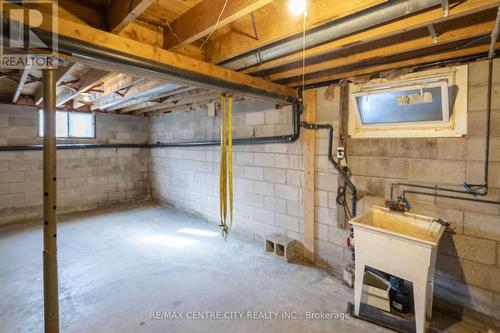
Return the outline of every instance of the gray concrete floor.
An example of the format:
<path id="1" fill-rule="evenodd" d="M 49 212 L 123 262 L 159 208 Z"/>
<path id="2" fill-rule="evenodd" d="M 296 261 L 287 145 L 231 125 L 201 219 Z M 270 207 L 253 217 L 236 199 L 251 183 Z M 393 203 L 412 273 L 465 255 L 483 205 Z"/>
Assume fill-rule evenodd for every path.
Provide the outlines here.
<path id="1" fill-rule="evenodd" d="M 349 300 L 353 298 L 353 292 L 330 274 L 314 267 L 287 263 L 264 253 L 262 245 L 246 241 L 231 234 L 226 244 L 221 239 L 218 228 L 170 209 L 147 203 L 70 215 L 61 217 L 58 231 L 61 332 L 248 332 L 388 332 L 382 328 L 357 319 L 308 320 L 304 319 L 250 319 L 247 312 L 278 312 L 278 317 L 289 310 L 299 317 L 311 312 L 343 313 Z M 26 226 L 0 232 L 0 332 L 43 332 L 42 230 L 40 226 Z M 222 319 L 202 320 L 189 320 L 185 317 L 206 311 L 220 312 Z M 151 312 L 182 313 L 183 319 L 151 319 Z M 243 312 L 242 319 L 224 319 L 232 311 L 236 317 L 239 310 Z M 461 332 L 463 323 L 459 323 L 456 330 Z M 447 331 L 454 331 L 452 325 Z"/>

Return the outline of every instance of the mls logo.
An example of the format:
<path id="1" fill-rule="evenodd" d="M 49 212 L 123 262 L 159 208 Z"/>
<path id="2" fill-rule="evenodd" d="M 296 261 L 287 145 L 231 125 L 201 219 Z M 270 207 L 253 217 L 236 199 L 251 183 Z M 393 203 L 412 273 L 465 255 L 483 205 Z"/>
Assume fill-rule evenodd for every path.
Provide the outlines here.
<path id="1" fill-rule="evenodd" d="M 18 69 L 31 68 L 35 69 L 52 68 L 56 67 L 60 62 L 57 58 L 55 52 L 57 49 L 57 1 L 43 0 L 18 0 L 12 1 L 0 0 L 1 19 L 1 30 L 2 42 L 0 45 L 0 68 Z M 44 7 L 44 13 L 40 10 Z"/>

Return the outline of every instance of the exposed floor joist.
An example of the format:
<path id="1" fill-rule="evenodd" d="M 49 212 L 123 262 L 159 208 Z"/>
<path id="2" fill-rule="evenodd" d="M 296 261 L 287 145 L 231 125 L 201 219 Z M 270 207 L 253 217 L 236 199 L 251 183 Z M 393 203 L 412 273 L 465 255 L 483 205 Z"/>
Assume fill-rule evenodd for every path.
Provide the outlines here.
<path id="1" fill-rule="evenodd" d="M 132 22 L 146 10 L 149 5 L 154 1 L 152 0 L 112 0 L 108 7 L 106 11 L 108 32 L 118 33 L 124 29 L 128 25 Z"/>
<path id="2" fill-rule="evenodd" d="M 319 75 L 317 77 L 306 79 L 304 83 L 306 85 L 313 85 L 330 82 L 353 77 L 362 76 L 385 71 L 431 63 L 476 55 L 486 53 L 489 49 L 489 45 L 480 45 L 459 50 L 447 51 L 430 55 L 426 55 L 416 58 L 378 64 L 368 66 L 360 67 L 356 69 L 340 71 L 334 73 Z M 301 79 L 287 83 L 291 86 L 296 87 L 303 85 Z M 500 48 L 500 43 L 497 43 L 497 48 Z"/>
<path id="3" fill-rule="evenodd" d="M 409 17 L 376 27 L 335 40 L 316 47 L 313 47 L 306 50 L 305 55 L 307 59 L 314 57 L 321 56 L 334 51 L 337 51 L 371 42 L 400 34 L 404 32 L 424 28 L 430 24 L 436 24 L 447 21 L 460 18 L 494 8 L 498 7 L 500 3 L 498 0 L 468 0 L 456 4 L 450 8 L 449 16 L 444 18 L 442 9 L 438 8 L 416 14 Z M 245 73 L 256 73 L 296 62 L 301 61 L 303 55 L 301 51 L 242 70 Z"/>
<path id="4" fill-rule="evenodd" d="M 161 74 L 168 80 L 169 78 L 183 80 L 187 84 L 198 84 L 213 88 L 217 87 L 222 91 L 234 93 L 251 91 L 250 95 L 267 96 L 274 96 L 286 99 L 295 99 L 298 95 L 296 90 L 286 86 L 280 85 L 211 64 L 158 48 L 81 24 L 59 19 L 59 46 L 61 47 L 63 37 L 88 45 L 104 45 L 108 50 L 161 65 L 165 72 Z M 43 22 L 39 29 L 47 31 L 51 30 L 50 24 L 51 20 L 47 14 L 43 14 Z M 7 3 L 2 7 L 4 17 L 8 17 L 11 10 L 17 6 Z"/>
<path id="5" fill-rule="evenodd" d="M 164 42 L 164 47 L 167 49 L 189 44 L 205 36 L 209 35 L 212 31 L 228 24 L 270 3 L 273 0 L 235 0 L 227 2 L 227 6 L 224 8 L 226 0 L 204 0 L 170 24 L 172 31 L 166 31 Z M 218 13 L 224 9 L 219 21 L 218 18 Z"/>
<path id="6" fill-rule="evenodd" d="M 56 87 L 59 87 L 61 83 L 65 81 L 67 78 L 72 72 L 76 65 L 75 63 L 70 62 L 63 67 L 59 67 L 56 72 Z M 34 103 L 35 105 L 39 105 L 42 103 L 43 99 L 43 85 L 40 85 L 37 89 L 34 96 Z M 60 88 L 58 88 L 59 92 Z"/>
<path id="7" fill-rule="evenodd" d="M 57 101 L 56 106 L 60 106 L 65 103 L 72 100 L 77 97 L 82 93 L 88 90 L 101 82 L 107 77 L 111 75 L 111 73 L 97 69 L 90 69 L 87 73 L 80 78 L 76 83 L 68 85 L 57 97 Z"/>
<path id="8" fill-rule="evenodd" d="M 17 88 L 12 99 L 12 103 L 16 103 L 20 96 L 27 80 L 28 78 L 28 76 L 31 70 L 31 67 L 27 67 L 22 70 L 20 78 L 18 83 Z"/>
<path id="9" fill-rule="evenodd" d="M 255 13 L 255 20 L 259 35 L 258 41 L 253 37 L 253 33 L 243 33 L 240 31 L 232 31 L 217 38 L 210 41 L 206 44 L 207 60 L 213 63 L 219 63 L 230 58 L 252 51 L 280 40 L 302 32 L 303 24 L 302 16 L 291 16 L 288 7 L 288 0 L 275 0 L 262 10 Z M 385 0 L 354 0 L 337 2 L 333 6 L 331 0 L 317 0 L 309 4 L 307 20 L 307 29 L 309 29 L 374 6 L 387 1 Z"/>
<path id="10" fill-rule="evenodd" d="M 308 74 L 330 70 L 339 67 L 351 65 L 370 59 L 388 57 L 399 54 L 410 53 L 422 49 L 430 47 L 436 47 L 453 42 L 459 41 L 490 34 L 495 24 L 493 16 L 490 21 L 482 22 L 469 26 L 468 21 L 457 20 L 435 28 L 439 31 L 437 42 L 433 42 L 432 37 L 428 35 L 426 30 L 405 33 L 385 41 L 378 41 L 367 45 L 366 50 L 353 52 L 346 56 L 334 58 L 333 59 L 308 65 L 303 69 L 299 67 L 270 74 L 267 78 L 272 81 L 281 80 L 299 76 L 303 73 Z"/>

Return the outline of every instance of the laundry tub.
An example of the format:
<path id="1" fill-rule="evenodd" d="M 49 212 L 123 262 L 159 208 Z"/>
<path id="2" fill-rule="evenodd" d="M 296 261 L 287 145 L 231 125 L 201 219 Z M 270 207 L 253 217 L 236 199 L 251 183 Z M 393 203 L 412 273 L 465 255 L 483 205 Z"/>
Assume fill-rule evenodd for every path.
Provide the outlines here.
<path id="1" fill-rule="evenodd" d="M 355 314 L 359 315 L 360 306 L 363 292 L 363 278 L 366 266 L 368 266 L 411 282 L 413 287 L 416 333 L 424 333 L 426 315 L 429 319 L 432 314 L 433 283 L 438 244 L 445 229 L 443 225 L 431 217 L 404 212 L 395 212 L 385 208 L 374 206 L 367 212 L 352 219 L 349 223 L 353 226 L 355 247 Z"/>

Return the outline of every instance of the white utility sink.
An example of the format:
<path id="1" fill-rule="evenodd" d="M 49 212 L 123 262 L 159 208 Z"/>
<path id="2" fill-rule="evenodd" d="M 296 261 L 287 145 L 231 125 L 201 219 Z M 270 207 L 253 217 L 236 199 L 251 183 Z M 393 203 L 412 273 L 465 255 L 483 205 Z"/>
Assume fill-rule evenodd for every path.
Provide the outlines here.
<path id="1" fill-rule="evenodd" d="M 359 315 L 363 281 L 359 277 L 364 276 L 365 267 L 368 266 L 409 281 L 413 282 L 415 316 L 416 328 L 417 333 L 423 333 L 425 329 L 425 317 L 430 318 L 432 313 L 432 300 L 434 273 L 438 243 L 446 227 L 437 222 L 435 218 L 410 213 L 394 212 L 384 208 L 374 206 L 367 212 L 352 219 L 349 223 L 353 226 L 354 232 L 355 254 L 355 314 Z"/>

